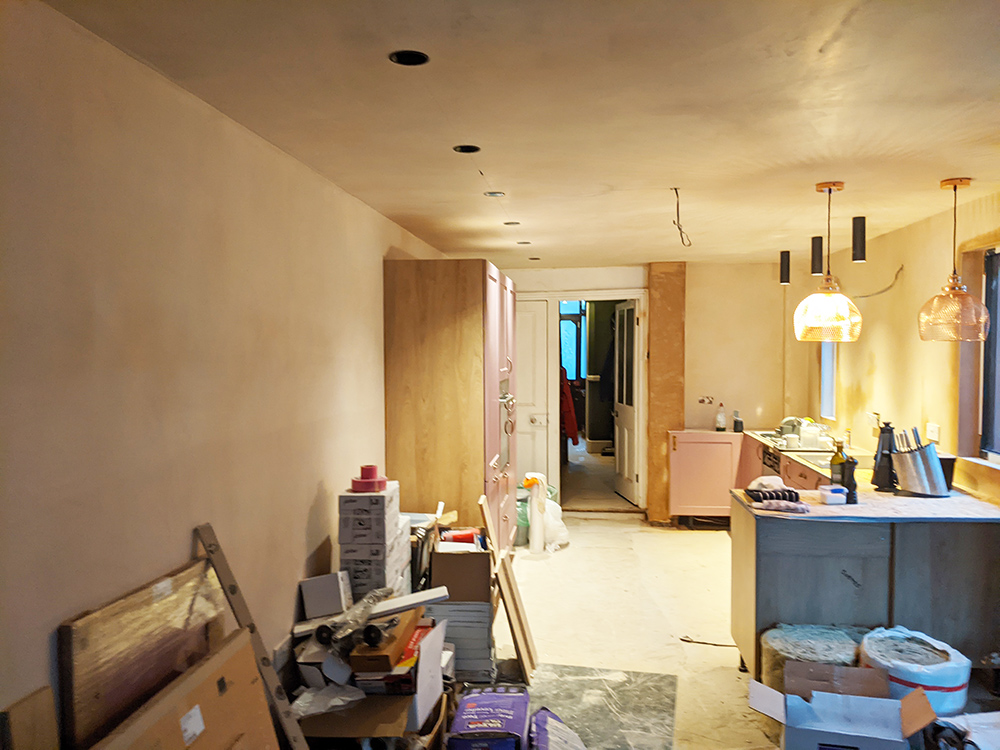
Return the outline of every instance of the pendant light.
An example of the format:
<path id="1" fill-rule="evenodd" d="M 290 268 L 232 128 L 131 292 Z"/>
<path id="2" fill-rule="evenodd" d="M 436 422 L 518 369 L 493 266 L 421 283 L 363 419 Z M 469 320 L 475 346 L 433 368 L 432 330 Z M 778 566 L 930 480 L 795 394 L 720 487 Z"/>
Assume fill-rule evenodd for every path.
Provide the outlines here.
<path id="1" fill-rule="evenodd" d="M 942 291 L 926 302 L 919 311 L 918 319 L 920 339 L 927 341 L 985 341 L 990 328 L 990 317 L 987 308 L 979 299 L 968 293 L 957 270 L 957 188 L 969 186 L 972 178 L 953 178 L 940 181 L 941 189 L 953 188 L 953 269 L 946 285 L 942 287 Z"/>
<path id="2" fill-rule="evenodd" d="M 843 190 L 844 182 L 823 182 L 816 185 L 817 192 L 826 192 L 828 197 L 827 224 L 827 257 L 826 272 L 819 290 L 810 295 L 800 302 L 793 315 L 793 325 L 796 337 L 799 341 L 840 342 L 855 342 L 860 334 L 862 323 L 862 316 L 850 298 L 840 293 L 839 281 L 830 274 L 830 225 L 832 192 Z"/>

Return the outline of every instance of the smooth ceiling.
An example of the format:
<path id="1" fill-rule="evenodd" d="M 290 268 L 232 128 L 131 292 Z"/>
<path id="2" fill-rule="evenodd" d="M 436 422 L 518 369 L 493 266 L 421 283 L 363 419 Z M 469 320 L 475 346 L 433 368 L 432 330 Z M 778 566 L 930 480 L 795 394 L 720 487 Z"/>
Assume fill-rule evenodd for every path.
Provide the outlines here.
<path id="1" fill-rule="evenodd" d="M 825 234 L 826 199 L 812 187 L 819 180 L 844 180 L 847 189 L 833 197 L 833 247 L 849 245 L 851 215 L 867 215 L 869 238 L 950 208 L 951 197 L 937 188 L 943 177 L 972 176 L 974 186 L 960 193 L 961 202 L 1000 190 L 1000 4 L 997 0 L 828 2 L 728 0 L 420 0 L 270 0 L 49 0 L 50 4 L 338 184 L 383 214 L 449 255 L 487 257 L 502 267 L 626 265 L 661 260 L 776 260 L 778 250 L 793 249 L 793 263 L 807 263 L 810 235 Z M 386 55 L 397 49 L 421 49 L 431 57 L 427 65 L 407 69 L 390 63 Z M 674 186 L 680 188 L 682 224 L 693 244 L 684 248 L 675 227 Z M 456 154 L 451 146 L 468 143 L 483 147 L 475 156 Z M 482 196 L 489 188 L 507 193 L 501 200 Z"/>

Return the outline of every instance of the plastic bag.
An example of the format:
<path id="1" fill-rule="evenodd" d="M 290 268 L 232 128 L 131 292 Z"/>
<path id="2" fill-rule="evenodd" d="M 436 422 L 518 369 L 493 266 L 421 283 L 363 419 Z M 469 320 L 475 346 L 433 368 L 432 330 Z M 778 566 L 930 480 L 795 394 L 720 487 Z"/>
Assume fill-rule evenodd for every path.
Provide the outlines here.
<path id="1" fill-rule="evenodd" d="M 549 498 L 546 502 L 546 510 L 544 514 L 545 538 L 545 550 L 551 553 L 562 547 L 569 544 L 570 538 L 568 530 L 561 517 L 562 513 L 561 506 Z"/>
<path id="2" fill-rule="evenodd" d="M 365 698 L 366 694 L 358 688 L 351 686 L 333 684 L 323 688 L 309 688 L 300 693 L 291 706 L 292 713 L 299 719 L 312 715 L 324 713 L 338 708 L 342 708 Z"/>
<path id="3" fill-rule="evenodd" d="M 890 697 L 898 700 L 919 686 L 923 688 L 932 707 L 939 716 L 952 715 L 962 711 L 966 703 L 971 667 L 971 661 L 955 649 L 922 633 L 898 626 L 891 629 L 877 628 L 864 637 L 859 651 L 861 666 L 881 667 L 889 673 Z M 884 656 L 884 642 L 893 639 L 903 642 L 915 641 L 943 652 L 945 661 L 932 664 L 919 664 L 903 659 Z"/>
<path id="4" fill-rule="evenodd" d="M 554 713 L 544 706 L 533 714 L 530 721 L 530 746 L 536 750 L 586 750 L 585 745 L 577 734 L 571 729 Z"/>

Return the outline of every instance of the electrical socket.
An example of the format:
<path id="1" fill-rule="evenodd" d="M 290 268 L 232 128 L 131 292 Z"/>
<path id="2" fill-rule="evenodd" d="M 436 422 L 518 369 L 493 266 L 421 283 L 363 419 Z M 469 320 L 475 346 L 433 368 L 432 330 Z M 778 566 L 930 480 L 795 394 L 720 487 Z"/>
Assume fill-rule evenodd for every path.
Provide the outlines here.
<path id="1" fill-rule="evenodd" d="M 938 442 L 940 441 L 940 425 L 932 422 L 926 422 L 925 435 L 927 440 Z"/>

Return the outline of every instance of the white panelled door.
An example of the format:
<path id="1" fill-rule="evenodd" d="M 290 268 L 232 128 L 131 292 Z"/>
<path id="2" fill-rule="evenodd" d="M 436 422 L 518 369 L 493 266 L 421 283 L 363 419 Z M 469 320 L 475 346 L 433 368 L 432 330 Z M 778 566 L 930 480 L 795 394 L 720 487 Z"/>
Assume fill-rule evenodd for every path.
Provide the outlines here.
<path id="1" fill-rule="evenodd" d="M 615 389 L 614 428 L 616 473 L 615 478 L 615 491 L 630 502 L 636 503 L 638 480 L 637 444 L 637 426 L 635 396 L 637 388 L 637 320 L 635 299 L 616 305 L 615 320 Z"/>
<path id="2" fill-rule="evenodd" d="M 547 428 L 548 422 L 547 357 L 547 302 L 543 300 L 518 300 L 516 310 L 517 412 L 517 431 L 516 480 L 521 482 L 528 471 L 548 474 L 548 449 Z"/>

